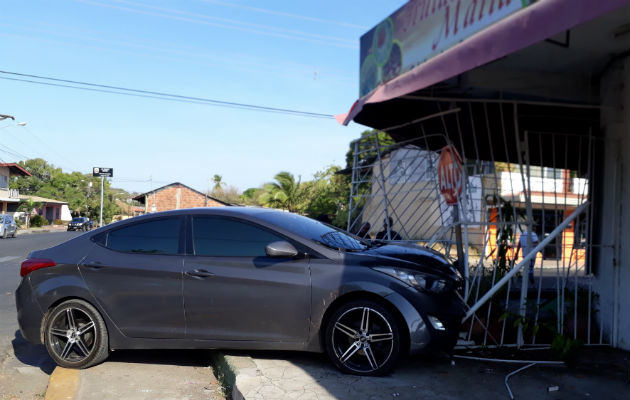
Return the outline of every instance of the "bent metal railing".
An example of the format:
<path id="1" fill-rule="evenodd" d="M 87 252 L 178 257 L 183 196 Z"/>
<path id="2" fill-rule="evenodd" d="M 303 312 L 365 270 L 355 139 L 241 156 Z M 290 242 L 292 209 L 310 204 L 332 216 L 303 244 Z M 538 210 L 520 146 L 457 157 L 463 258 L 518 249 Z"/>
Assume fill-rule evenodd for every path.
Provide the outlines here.
<path id="1" fill-rule="evenodd" d="M 437 113 L 403 124 L 417 127 L 417 136 L 385 145 L 376 131 L 352 142 L 353 158 L 347 230 L 356 233 L 369 224 L 366 236 L 383 240 L 393 240 L 416 243 L 437 249 L 452 259 L 456 258 L 456 230 L 461 228 L 463 255 L 458 263 L 462 265 L 467 284 L 461 296 L 469 306 L 460 342 L 467 346 L 496 346 L 549 345 L 557 335 L 589 344 L 611 344 L 614 319 L 603 319 L 597 293 L 593 289 L 594 274 L 591 260 L 593 249 L 602 246 L 593 243 L 590 193 L 595 178 L 592 173 L 594 140 L 589 127 L 579 133 L 538 132 L 519 130 L 518 102 L 445 100 L 435 99 L 446 108 Z M 447 206 L 438 187 L 437 168 L 441 148 L 447 145 L 455 146 L 462 156 L 463 190 L 456 206 Z M 529 251 L 518 245 L 522 232 L 537 232 L 541 241 Z M 465 129 L 462 121 L 471 121 Z M 383 131 L 394 131 L 400 125 Z"/>

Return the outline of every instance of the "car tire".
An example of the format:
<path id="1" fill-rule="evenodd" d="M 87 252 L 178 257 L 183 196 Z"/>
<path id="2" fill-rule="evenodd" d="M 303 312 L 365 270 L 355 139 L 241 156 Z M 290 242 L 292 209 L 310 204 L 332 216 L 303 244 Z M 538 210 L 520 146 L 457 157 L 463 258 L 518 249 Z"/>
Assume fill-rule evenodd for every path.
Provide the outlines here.
<path id="1" fill-rule="evenodd" d="M 102 362 L 107 358 L 109 353 L 107 328 L 99 312 L 90 304 L 81 300 L 69 300 L 58 305 L 49 312 L 45 320 L 44 337 L 45 346 L 51 357 L 60 367 L 80 369 L 91 367 Z"/>
<path id="2" fill-rule="evenodd" d="M 379 376 L 388 373 L 397 363 L 400 358 L 402 350 L 402 336 L 397 320 L 391 311 L 380 303 L 370 300 L 360 300 L 346 303 L 334 311 L 330 318 L 325 331 L 325 345 L 327 354 L 337 368 L 346 373 L 365 376 Z"/>
<path id="3" fill-rule="evenodd" d="M 12 238 L 16 238 L 18 229 L 17 229 L 13 232 L 12 237 Z"/>

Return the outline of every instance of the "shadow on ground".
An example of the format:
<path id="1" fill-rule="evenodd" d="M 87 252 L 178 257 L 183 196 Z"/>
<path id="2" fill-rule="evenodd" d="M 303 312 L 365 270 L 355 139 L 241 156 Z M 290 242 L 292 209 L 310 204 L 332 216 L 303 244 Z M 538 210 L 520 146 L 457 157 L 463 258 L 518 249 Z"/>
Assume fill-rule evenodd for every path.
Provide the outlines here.
<path id="1" fill-rule="evenodd" d="M 509 398 L 505 383 L 505 376 L 527 364 L 511 364 L 455 359 L 452 365 L 450 357 L 437 355 L 407 358 L 389 375 L 381 377 L 364 377 L 342 374 L 333 367 L 325 355 L 293 352 L 229 352 L 230 355 L 239 356 L 250 355 L 256 365 L 256 375 L 262 378 L 258 387 L 241 387 L 244 398 L 291 398 L 307 395 L 321 399 L 373 399 L 396 398 L 396 400 L 426 398 L 448 400 L 462 399 L 481 400 L 500 398 Z M 627 374 L 628 353 L 612 349 L 586 349 L 584 360 L 580 367 L 573 369 L 562 366 L 534 366 L 511 377 L 508 383 L 517 398 L 575 399 L 580 398 L 605 398 L 609 400 L 627 400 L 630 393 L 630 387 Z M 530 356 L 535 359 L 535 353 Z"/>
<path id="2" fill-rule="evenodd" d="M 166 365 L 183 366 L 202 367 L 207 366 L 210 358 L 210 350 L 117 350 L 112 352 L 105 362 L 114 362 L 140 364 L 149 364 Z"/>
<path id="3" fill-rule="evenodd" d="M 56 365 L 52 359 L 50 358 L 44 345 L 36 345 L 32 344 L 25 339 L 19 330 L 15 332 L 15 336 L 12 341 L 13 353 L 16 359 L 26 365 L 40 368 L 42 372 L 48 375 L 51 375 Z"/>

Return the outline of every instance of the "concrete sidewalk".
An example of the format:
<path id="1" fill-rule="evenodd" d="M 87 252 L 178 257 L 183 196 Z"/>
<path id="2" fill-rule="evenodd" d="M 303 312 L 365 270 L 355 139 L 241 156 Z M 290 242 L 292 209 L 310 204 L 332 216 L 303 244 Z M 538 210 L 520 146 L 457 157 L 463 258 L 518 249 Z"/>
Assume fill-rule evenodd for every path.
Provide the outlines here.
<path id="1" fill-rule="evenodd" d="M 106 362 L 91 368 L 80 370 L 66 369 L 57 367 L 51 376 L 45 398 L 47 400 L 115 400 L 120 399 L 137 400 L 225 400 L 222 388 L 216 379 L 209 362 L 210 358 L 208 351 L 175 350 L 161 351 L 136 350 L 138 351 L 117 351 L 112 353 Z"/>
<path id="2" fill-rule="evenodd" d="M 222 373 L 221 377 L 234 399 L 298 399 L 302 400 L 313 399 L 475 399 L 483 400 L 509 398 L 504 380 L 507 375 L 526 364 L 503 364 L 465 360 L 457 360 L 453 366 L 448 358 L 434 359 L 410 358 L 403 362 L 389 377 L 361 377 L 340 374 L 323 355 L 285 352 L 233 353 L 219 357 L 218 370 Z M 510 378 L 509 384 L 516 398 L 527 399 L 539 398 L 560 399 L 588 398 L 614 400 L 627 400 L 630 396 L 630 388 L 627 372 L 628 360 L 626 352 L 625 365 L 619 372 L 591 368 L 571 370 L 565 367 L 534 366 Z M 559 390 L 548 392 L 548 388 L 557 386 Z"/>
<path id="3" fill-rule="evenodd" d="M 115 351 L 105 363 L 85 370 L 70 370 L 58 368 L 53 372 L 46 395 L 47 400 L 70 399 L 78 400 L 107 399 L 153 400 L 182 399 L 245 399 L 268 400 L 297 399 L 301 400 L 358 399 L 433 399 L 449 400 L 462 399 L 509 399 L 505 383 L 506 376 L 526 364 L 504 364 L 458 359 L 453 363 L 446 357 L 430 358 L 414 357 L 404 360 L 394 372 L 384 377 L 362 377 L 343 374 L 336 370 L 323 354 L 272 351 L 264 352 L 231 352 L 182 350 L 162 351 Z M 585 350 L 582 363 L 572 370 L 563 366 L 534 366 L 511 377 L 509 384 L 516 399 L 585 399 L 627 400 L 630 396 L 630 358 L 628 353 L 607 348 L 590 348 Z"/>

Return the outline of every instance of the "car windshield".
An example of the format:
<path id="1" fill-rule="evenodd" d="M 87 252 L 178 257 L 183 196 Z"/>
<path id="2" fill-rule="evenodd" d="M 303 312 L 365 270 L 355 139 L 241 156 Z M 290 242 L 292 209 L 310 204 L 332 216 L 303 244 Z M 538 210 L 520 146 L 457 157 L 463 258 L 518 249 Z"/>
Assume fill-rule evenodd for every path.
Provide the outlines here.
<path id="1" fill-rule="evenodd" d="M 291 213 L 277 212 L 261 212 L 256 216 L 261 219 L 279 227 L 286 229 L 298 235 L 326 246 L 330 248 L 348 251 L 359 251 L 364 250 L 369 246 L 358 238 L 344 231 L 337 228 L 312 219 Z"/>
<path id="2" fill-rule="evenodd" d="M 73 224 L 74 223 L 83 222 L 83 218 L 81 217 L 76 217 L 72 219 Z"/>

